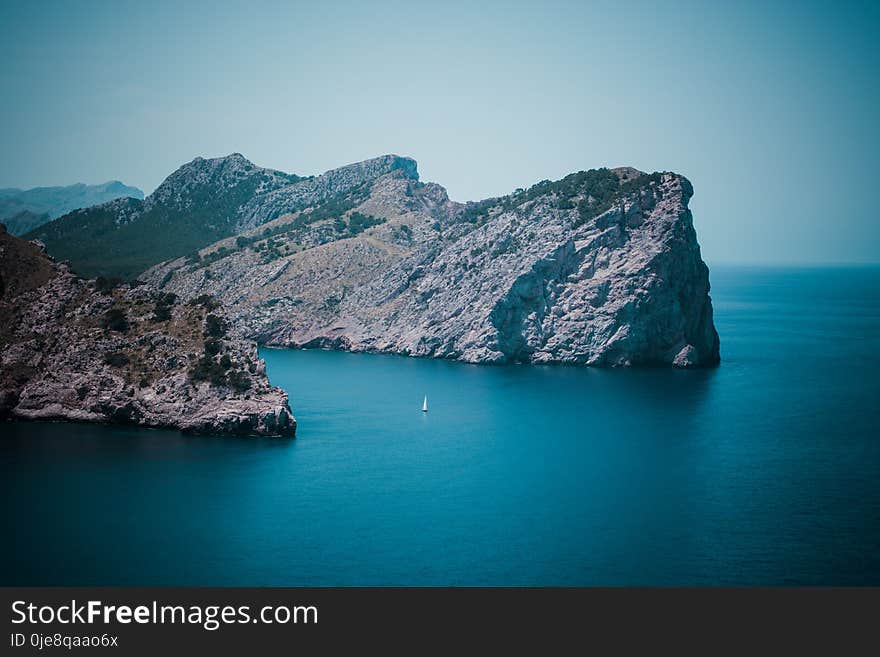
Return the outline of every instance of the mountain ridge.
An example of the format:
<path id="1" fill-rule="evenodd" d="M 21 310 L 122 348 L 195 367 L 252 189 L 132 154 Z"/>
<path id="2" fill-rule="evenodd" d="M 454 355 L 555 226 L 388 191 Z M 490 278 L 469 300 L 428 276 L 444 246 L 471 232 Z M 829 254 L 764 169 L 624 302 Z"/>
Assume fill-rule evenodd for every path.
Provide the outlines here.
<path id="1" fill-rule="evenodd" d="M 131 278 L 158 262 L 183 255 L 240 232 L 256 222 L 265 222 L 292 208 L 324 201 L 335 194 L 344 193 L 387 171 L 416 169 L 414 160 L 388 155 L 334 169 L 317 176 L 300 176 L 257 166 L 237 152 L 227 156 L 209 159 L 198 157 L 178 168 L 142 201 L 120 199 L 69 213 L 24 235 L 28 239 L 40 239 L 57 258 L 70 261 L 75 271 L 86 276 L 100 275 Z"/>

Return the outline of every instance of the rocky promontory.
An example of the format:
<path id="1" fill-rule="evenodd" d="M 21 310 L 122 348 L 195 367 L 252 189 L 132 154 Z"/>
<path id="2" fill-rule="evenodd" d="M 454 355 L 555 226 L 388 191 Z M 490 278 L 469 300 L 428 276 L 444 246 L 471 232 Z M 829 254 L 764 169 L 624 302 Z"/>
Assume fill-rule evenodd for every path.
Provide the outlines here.
<path id="1" fill-rule="evenodd" d="M 28 242 L 11 235 L 0 224 L 0 418 L 46 419 L 122 423 L 148 427 L 176 428 L 186 432 L 239 435 L 294 436 L 296 427 L 285 391 L 270 385 L 254 343 L 244 338 L 230 324 L 214 299 L 205 295 L 182 302 L 175 295 L 138 282 L 126 283 L 104 279 L 85 280 L 72 273 L 66 264 L 53 262 L 39 242 Z"/>
<path id="2" fill-rule="evenodd" d="M 392 353 L 484 363 L 532 362 L 620 366 L 638 365 L 709 366 L 719 362 L 719 342 L 713 321 L 707 268 L 703 262 L 688 204 L 694 190 L 686 177 L 670 172 L 647 174 L 631 168 L 582 170 L 557 181 L 543 181 L 509 195 L 465 204 L 451 201 L 442 186 L 419 182 L 414 160 L 387 155 L 256 196 L 239 211 L 237 235 L 180 258 L 156 265 L 141 276 L 156 286 L 189 299 L 208 293 L 221 300 L 233 323 L 247 336 L 266 345 Z"/>

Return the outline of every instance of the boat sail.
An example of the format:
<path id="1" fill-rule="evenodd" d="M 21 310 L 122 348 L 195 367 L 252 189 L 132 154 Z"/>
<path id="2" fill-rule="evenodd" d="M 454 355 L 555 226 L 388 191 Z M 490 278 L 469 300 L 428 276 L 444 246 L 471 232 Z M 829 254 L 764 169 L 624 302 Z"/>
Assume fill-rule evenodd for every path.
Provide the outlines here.
<path id="1" fill-rule="evenodd" d="M 426 412 L 428 411 L 427 400 L 427 396 L 425 396 L 424 399 L 423 403 L 422 412 Z"/>

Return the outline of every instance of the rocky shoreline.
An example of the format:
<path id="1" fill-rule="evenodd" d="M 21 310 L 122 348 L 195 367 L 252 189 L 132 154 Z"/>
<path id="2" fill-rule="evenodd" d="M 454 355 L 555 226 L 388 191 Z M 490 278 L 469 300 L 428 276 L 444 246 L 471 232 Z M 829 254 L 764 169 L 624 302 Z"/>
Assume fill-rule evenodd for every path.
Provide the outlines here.
<path id="1" fill-rule="evenodd" d="M 233 435 L 294 437 L 296 426 L 285 391 L 270 385 L 254 343 L 239 336 L 230 326 L 215 301 L 207 297 L 185 303 L 148 285 L 119 284 L 101 279 L 87 281 L 75 276 L 65 264 L 54 263 L 39 244 L 15 238 L 0 226 L 0 418 L 102 422 L 178 429 L 185 432 Z"/>

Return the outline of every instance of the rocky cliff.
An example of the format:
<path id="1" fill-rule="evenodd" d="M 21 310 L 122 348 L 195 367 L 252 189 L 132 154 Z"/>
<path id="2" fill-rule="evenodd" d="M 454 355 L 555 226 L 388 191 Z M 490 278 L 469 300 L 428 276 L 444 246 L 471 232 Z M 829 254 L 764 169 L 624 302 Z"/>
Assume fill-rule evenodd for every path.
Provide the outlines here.
<path id="1" fill-rule="evenodd" d="M 713 365 L 719 361 L 719 340 L 713 324 L 707 267 L 701 258 L 688 202 L 694 190 L 684 177 L 671 173 L 645 174 L 630 168 L 582 171 L 555 182 L 545 181 L 511 195 L 468 204 L 452 203 L 441 186 L 419 182 L 414 161 L 393 155 L 350 168 L 346 184 L 333 184 L 320 177 L 253 198 L 239 215 L 239 234 L 190 255 L 151 267 L 142 277 L 159 287 L 190 299 L 206 293 L 217 296 L 243 334 L 267 345 L 335 348 L 455 359 L 470 362 L 550 362 L 598 365 L 668 365 L 684 367 Z"/>
<path id="2" fill-rule="evenodd" d="M 0 418 L 56 419 L 125 423 L 143 426 L 176 428 L 190 432 L 245 435 L 294 436 L 296 426 L 284 390 L 270 386 L 254 343 L 240 337 L 228 323 L 212 298 L 203 297 L 184 303 L 147 285 L 118 285 L 104 279 L 86 281 L 74 275 L 66 265 L 53 263 L 40 244 L 13 237 L 0 224 Z"/>

